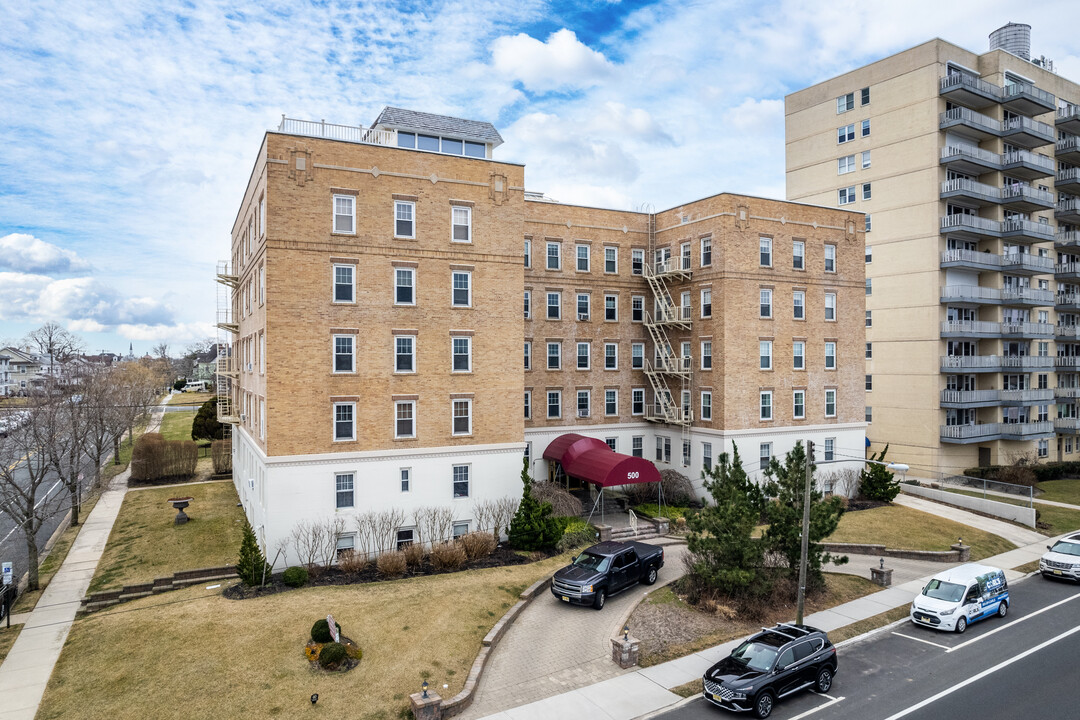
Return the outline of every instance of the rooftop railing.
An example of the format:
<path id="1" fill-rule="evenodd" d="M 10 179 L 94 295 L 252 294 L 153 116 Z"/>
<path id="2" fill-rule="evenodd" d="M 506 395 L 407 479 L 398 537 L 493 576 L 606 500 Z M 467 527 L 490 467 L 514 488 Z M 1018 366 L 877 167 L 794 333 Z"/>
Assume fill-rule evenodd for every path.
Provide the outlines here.
<path id="1" fill-rule="evenodd" d="M 324 120 L 318 121 L 313 121 L 290 118 L 283 115 L 278 127 L 278 132 L 298 135 L 374 145 L 397 146 L 397 130 L 380 130 L 358 126 L 351 126 L 328 123 Z"/>

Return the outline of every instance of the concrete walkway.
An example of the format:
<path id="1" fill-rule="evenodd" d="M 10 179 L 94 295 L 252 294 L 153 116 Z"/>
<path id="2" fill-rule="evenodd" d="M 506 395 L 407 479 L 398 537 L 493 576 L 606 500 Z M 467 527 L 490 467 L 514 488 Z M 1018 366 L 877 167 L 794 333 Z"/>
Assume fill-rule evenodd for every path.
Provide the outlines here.
<path id="1" fill-rule="evenodd" d="M 958 508 L 911 495 L 900 494 L 894 499 L 894 503 L 948 519 L 989 532 L 1004 538 L 1020 546 L 1046 541 L 1046 536 L 1015 524 L 980 515 Z"/>
<path id="2" fill-rule="evenodd" d="M 66 558 L 26 620 L 19 635 L 0 668 L 0 701 L 3 705 L 4 720 L 34 720 L 53 669 L 60 655 L 77 612 L 98 564 L 125 496 L 130 467 L 112 480 L 83 524 Z M 162 413 L 159 408 L 154 413 L 146 432 L 154 432 L 160 424 Z"/>
<path id="3" fill-rule="evenodd" d="M 483 720 L 549 720 L 554 717 L 587 717 L 599 720 L 628 720 L 641 717 L 681 701 L 681 698 L 669 690 L 699 678 L 712 664 L 727 656 L 741 640 L 737 640 L 652 667 L 630 671 L 614 671 L 611 678 L 537 701 L 520 704 L 521 699 L 511 694 L 504 695 L 503 702 L 505 709 L 485 716 Z M 927 577 L 921 577 L 818 613 L 805 617 L 806 624 L 828 631 L 910 604 L 925 584 Z M 1005 568 L 1007 578 L 1013 582 L 1025 576 L 1012 569 L 1037 559 L 1045 552 L 1045 541 L 1041 540 L 980 562 L 985 564 Z M 936 572 L 950 565 L 936 562 Z M 980 522 L 986 518 L 975 516 Z M 517 707 L 506 707 L 512 703 Z"/>
<path id="4" fill-rule="evenodd" d="M 987 489 L 984 490 L 976 486 L 969 486 L 962 489 L 972 490 L 978 492 L 982 492 L 989 496 L 1006 498 L 1014 501 L 1019 500 L 1025 501 L 1027 498 L 1010 493 Z M 1080 505 L 1073 504 L 1056 501 L 1040 499 L 1037 495 L 1032 500 L 1038 504 L 1043 504 L 1067 509 L 1080 510 Z"/>

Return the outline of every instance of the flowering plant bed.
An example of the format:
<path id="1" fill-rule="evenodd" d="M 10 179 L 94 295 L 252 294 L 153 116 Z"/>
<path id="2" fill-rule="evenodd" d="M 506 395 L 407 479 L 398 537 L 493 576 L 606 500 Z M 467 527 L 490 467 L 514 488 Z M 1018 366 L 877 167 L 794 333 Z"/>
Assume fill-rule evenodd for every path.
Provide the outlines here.
<path id="1" fill-rule="evenodd" d="M 345 655 L 343 659 L 329 666 L 324 666 L 320 661 L 320 656 L 324 647 L 336 643 L 323 643 L 309 640 L 304 649 L 304 656 L 309 662 L 312 672 L 321 673 L 325 672 L 338 673 L 347 672 L 359 665 L 362 657 L 361 648 L 351 639 L 341 635 L 340 643 L 345 649 Z"/>

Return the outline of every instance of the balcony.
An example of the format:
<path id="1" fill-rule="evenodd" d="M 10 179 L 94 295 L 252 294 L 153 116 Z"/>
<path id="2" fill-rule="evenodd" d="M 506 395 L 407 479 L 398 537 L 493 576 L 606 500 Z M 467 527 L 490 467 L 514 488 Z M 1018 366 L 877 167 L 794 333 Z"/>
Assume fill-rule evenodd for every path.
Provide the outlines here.
<path id="1" fill-rule="evenodd" d="M 1058 222 L 1062 222 L 1072 224 L 1080 224 L 1080 197 L 1073 196 L 1058 202 L 1055 209 L 1055 218 Z"/>
<path id="2" fill-rule="evenodd" d="M 1060 130 L 1076 135 L 1080 135 L 1080 106 L 1069 104 L 1066 107 L 1058 108 L 1055 119 L 1055 127 Z"/>
<path id="3" fill-rule="evenodd" d="M 1000 190 L 1000 202 L 1005 208 L 1020 212 L 1030 212 L 1036 210 L 1054 208 L 1055 198 L 1053 192 L 1018 183 L 1004 186 Z"/>
<path id="4" fill-rule="evenodd" d="M 1055 229 L 1048 223 L 1039 222 L 1022 219 L 1009 219 L 1001 222 L 1001 238 L 1021 243 L 1034 243 L 1055 241 Z"/>
<path id="5" fill-rule="evenodd" d="M 278 132 L 287 134 L 321 138 L 357 143 L 398 147 L 397 130 L 377 130 L 360 126 L 350 126 L 289 118 L 283 116 L 278 128 Z"/>
<path id="6" fill-rule="evenodd" d="M 1058 140 L 1055 146 L 1055 155 L 1057 160 L 1061 161 L 1065 161 L 1071 164 L 1080 164 L 1080 136 L 1074 135 Z"/>
<path id="7" fill-rule="evenodd" d="M 979 109 L 989 107 L 1001 101 L 1002 91 L 1000 87 L 977 77 L 963 73 L 951 73 L 940 79 L 939 88 L 939 94 L 943 97 L 959 104 Z"/>
<path id="8" fill-rule="evenodd" d="M 1005 153 L 1000 156 L 1000 168 L 1011 175 L 1028 181 L 1048 177 L 1054 176 L 1056 172 L 1054 160 L 1044 155 L 1033 153 L 1026 150 L 1018 150 Z"/>
<path id="9" fill-rule="evenodd" d="M 1056 98 L 1053 94 L 1028 83 L 1012 83 L 1001 88 L 1001 103 L 1007 110 L 1025 115 L 1036 115 L 1056 110 Z"/>
<path id="10" fill-rule="evenodd" d="M 1054 127 L 1048 124 L 1034 120 L 1028 117 L 1018 116 L 1005 121 L 1001 123 L 1001 137 L 1014 146 L 1022 147 L 1030 149 L 1055 143 L 1057 134 Z"/>
<path id="11" fill-rule="evenodd" d="M 998 238 L 1002 237 L 1001 223 L 997 221 L 972 215 L 958 213 L 942 216 L 940 223 L 940 232 L 979 239 L 984 238 Z"/>
<path id="12" fill-rule="evenodd" d="M 1080 194 L 1080 168 L 1075 167 L 1059 171 L 1056 176 L 1055 185 L 1055 190 L 1070 192 Z"/>
<path id="13" fill-rule="evenodd" d="M 1017 275 L 1028 275 L 1049 274 L 1054 272 L 1055 266 L 1051 258 L 1024 252 L 1014 252 L 1000 256 L 1000 264 L 1002 271 Z"/>
<path id="14" fill-rule="evenodd" d="M 1076 325 L 1057 325 L 1054 329 L 1055 338 L 1065 341 L 1075 341 L 1080 339 L 1080 326 Z"/>
<path id="15" fill-rule="evenodd" d="M 1048 339 L 1054 337 L 1054 326 L 1047 323 L 1017 322 L 969 321 L 947 321 L 942 321 L 940 334 L 942 338 L 1021 338 L 1029 339 L 1044 338 Z"/>
<path id="16" fill-rule="evenodd" d="M 999 372 L 1015 370 L 1028 371 L 1054 368 L 1054 358 L 1049 356 L 1006 356 L 990 355 L 956 356 L 947 355 L 940 358 L 942 372 L 953 373 L 960 371 L 971 373 L 978 372 Z"/>
<path id="17" fill-rule="evenodd" d="M 1055 306 L 1058 311 L 1080 310 L 1080 293 L 1068 292 L 1058 292 L 1055 303 Z"/>
<path id="18" fill-rule="evenodd" d="M 970 269 L 980 271 L 1001 271 L 1001 256 L 987 252 L 980 252 L 972 250 L 953 249 L 941 252 L 941 269 L 956 268 Z"/>
<path id="19" fill-rule="evenodd" d="M 1067 250 L 1080 248 L 1080 231 L 1072 230 L 1065 230 L 1059 228 L 1056 232 L 1054 240 L 1055 248 L 1058 248 Z"/>
<path id="20" fill-rule="evenodd" d="M 981 140 L 985 140 L 1001 136 L 1002 129 L 1000 122 L 992 118 L 964 107 L 955 107 L 939 115 L 939 129 L 944 130 L 949 130 Z M 1052 138 L 1049 142 L 1054 142 Z"/>
<path id="21" fill-rule="evenodd" d="M 967 179 L 955 179 L 942 182 L 940 196 L 942 200 L 957 198 L 963 199 L 982 207 L 1000 204 L 1002 191 L 997 187 Z"/>
<path id="22" fill-rule="evenodd" d="M 1055 277 L 1059 280 L 1080 280 L 1080 263 L 1076 262 L 1061 263 L 1055 266 Z"/>
<path id="23" fill-rule="evenodd" d="M 1080 399 L 1080 387 L 1059 387 L 1054 389 L 1054 395 L 1055 399 Z"/>
<path id="24" fill-rule="evenodd" d="M 1080 418 L 1058 418 L 1053 421 L 1055 431 L 1060 434 L 1067 434 L 1071 435 L 1080 434 Z"/>
<path id="25" fill-rule="evenodd" d="M 999 337 L 1011 339 L 1035 339 L 1040 338 L 1049 339 L 1054 336 L 1054 327 L 1051 323 L 1028 322 L 1016 322 L 1008 321 L 1000 323 Z"/>
<path id="26" fill-rule="evenodd" d="M 953 408 L 960 409 L 998 406 L 1000 401 L 1000 391 L 994 390 L 961 391 L 953 390 L 942 390 L 941 394 L 940 407 L 945 408 Z"/>
<path id="27" fill-rule="evenodd" d="M 940 426 L 940 441 L 959 444 L 966 444 L 996 440 L 1029 440 L 1053 437 L 1054 431 L 1054 424 L 1048 421 L 1024 423 L 988 423 L 973 425 L 948 425 Z"/>
<path id="28" fill-rule="evenodd" d="M 964 145 L 947 145 L 941 149 L 941 164 L 965 174 L 977 175 L 991 171 L 1000 171 L 1002 167 L 1000 155 L 980 148 Z"/>
<path id="29" fill-rule="evenodd" d="M 1059 368 L 1064 370 L 1067 372 L 1080 370 L 1080 356 L 1059 356 L 1055 358 L 1055 368 Z"/>
<path id="30" fill-rule="evenodd" d="M 1028 406 L 1038 404 L 1046 404 L 1052 402 L 1054 398 L 1053 390 L 1049 388 L 1033 389 L 1032 388 L 1017 390 L 1000 390 L 1000 404 L 1007 406 Z"/>

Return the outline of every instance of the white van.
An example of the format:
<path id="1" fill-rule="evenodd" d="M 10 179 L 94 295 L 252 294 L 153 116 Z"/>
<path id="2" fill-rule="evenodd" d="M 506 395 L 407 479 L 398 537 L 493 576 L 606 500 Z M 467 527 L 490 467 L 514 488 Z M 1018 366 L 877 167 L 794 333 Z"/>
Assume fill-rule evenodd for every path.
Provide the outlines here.
<path id="1" fill-rule="evenodd" d="M 963 633 L 969 624 L 994 615 L 1005 618 L 1010 601 L 1007 582 L 1003 570 L 978 564 L 966 564 L 935 575 L 913 602 L 910 611 L 910 618 L 914 623 L 936 629 Z"/>

